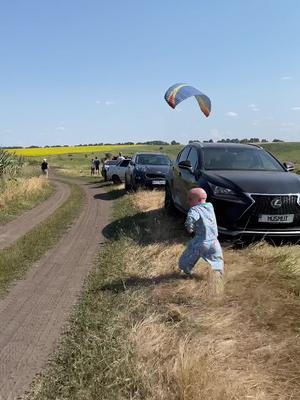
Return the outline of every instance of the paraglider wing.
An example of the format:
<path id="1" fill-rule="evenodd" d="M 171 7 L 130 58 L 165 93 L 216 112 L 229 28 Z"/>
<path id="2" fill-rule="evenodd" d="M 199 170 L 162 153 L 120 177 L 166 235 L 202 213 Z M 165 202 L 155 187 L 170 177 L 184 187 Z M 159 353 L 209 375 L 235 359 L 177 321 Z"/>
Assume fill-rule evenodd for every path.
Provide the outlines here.
<path id="1" fill-rule="evenodd" d="M 165 94 L 165 99 L 168 104 L 174 109 L 179 103 L 188 98 L 192 96 L 195 97 L 202 111 L 207 118 L 210 114 L 211 108 L 211 102 L 209 98 L 197 89 L 191 86 L 182 83 L 178 83 L 170 87 Z"/>

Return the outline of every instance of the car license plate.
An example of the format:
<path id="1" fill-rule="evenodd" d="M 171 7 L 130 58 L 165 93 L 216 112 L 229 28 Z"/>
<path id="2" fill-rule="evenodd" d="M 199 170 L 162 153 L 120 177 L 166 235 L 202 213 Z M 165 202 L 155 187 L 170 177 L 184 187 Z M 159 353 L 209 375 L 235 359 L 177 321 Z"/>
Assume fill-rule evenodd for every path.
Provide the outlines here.
<path id="1" fill-rule="evenodd" d="M 273 223 L 292 223 L 294 219 L 294 214 L 276 215 L 267 215 L 261 214 L 263 215 L 259 215 L 258 222 Z"/>
<path id="2" fill-rule="evenodd" d="M 166 184 L 166 180 L 153 180 L 152 183 L 154 185 L 165 185 Z"/>

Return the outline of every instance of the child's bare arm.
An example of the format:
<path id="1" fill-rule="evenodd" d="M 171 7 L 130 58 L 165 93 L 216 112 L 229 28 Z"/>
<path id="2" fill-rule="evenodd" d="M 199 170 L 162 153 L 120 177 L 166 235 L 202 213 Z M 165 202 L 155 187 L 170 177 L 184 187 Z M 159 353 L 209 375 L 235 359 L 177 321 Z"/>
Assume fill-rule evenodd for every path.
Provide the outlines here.
<path id="1" fill-rule="evenodd" d="M 196 221 L 193 210 L 191 209 L 188 213 L 185 223 L 185 227 L 188 233 L 190 234 L 194 233 L 195 227 L 195 223 Z"/>

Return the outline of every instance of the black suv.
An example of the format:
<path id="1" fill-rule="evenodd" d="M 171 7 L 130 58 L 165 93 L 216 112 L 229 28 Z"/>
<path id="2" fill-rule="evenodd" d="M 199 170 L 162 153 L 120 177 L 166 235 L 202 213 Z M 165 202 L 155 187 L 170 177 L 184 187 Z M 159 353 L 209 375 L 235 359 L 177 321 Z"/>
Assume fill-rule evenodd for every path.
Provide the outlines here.
<path id="1" fill-rule="evenodd" d="M 166 188 L 165 207 L 170 210 L 176 208 L 184 212 L 188 211 L 187 195 L 189 190 L 194 187 L 202 187 L 207 191 L 208 199 L 214 205 L 218 222 L 219 232 L 227 235 L 236 236 L 243 234 L 253 234 L 275 236 L 300 236 L 300 177 L 288 171 L 293 170 L 293 164 L 289 163 L 282 164 L 272 155 L 259 146 L 236 144 L 225 144 L 193 143 L 183 148 L 171 168 Z"/>
<path id="2" fill-rule="evenodd" d="M 128 168 L 125 174 L 125 187 L 127 190 L 131 189 L 135 190 L 139 187 L 165 187 L 167 177 L 171 163 L 171 161 L 166 154 L 158 153 L 136 153 L 133 157 L 129 164 Z"/>

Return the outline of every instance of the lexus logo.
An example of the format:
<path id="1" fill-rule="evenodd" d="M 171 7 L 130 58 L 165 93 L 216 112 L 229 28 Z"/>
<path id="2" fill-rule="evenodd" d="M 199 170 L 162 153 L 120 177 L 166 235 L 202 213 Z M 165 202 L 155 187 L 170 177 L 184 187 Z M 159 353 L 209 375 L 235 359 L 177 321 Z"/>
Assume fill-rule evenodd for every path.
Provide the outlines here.
<path id="1" fill-rule="evenodd" d="M 282 205 L 282 200 L 279 198 L 274 198 L 271 202 L 271 206 L 275 209 L 279 209 Z"/>

